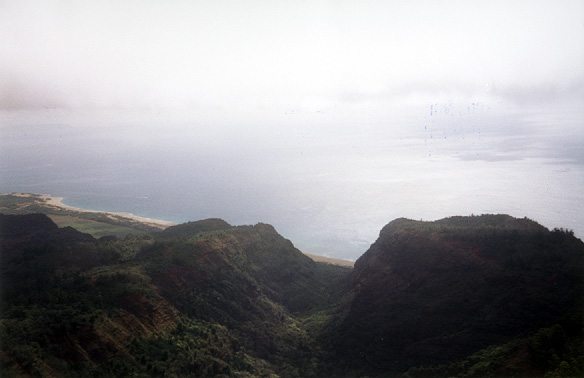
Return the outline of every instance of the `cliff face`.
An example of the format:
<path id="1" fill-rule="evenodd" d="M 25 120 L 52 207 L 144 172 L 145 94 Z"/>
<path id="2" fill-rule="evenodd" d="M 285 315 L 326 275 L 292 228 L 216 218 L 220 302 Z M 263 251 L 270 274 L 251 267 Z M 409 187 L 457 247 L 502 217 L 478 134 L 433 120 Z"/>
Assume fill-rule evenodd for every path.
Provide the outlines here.
<path id="1" fill-rule="evenodd" d="M 532 221 L 494 215 L 477 217 L 456 217 L 434 222 L 419 222 L 402 219 L 391 222 L 382 230 L 378 239 L 357 262 L 349 280 L 352 288 L 348 300 L 348 314 L 337 331 L 342 336 L 335 340 L 338 352 L 358 366 L 363 363 L 352 359 L 359 350 L 358 359 L 365 359 L 371 370 L 400 372 L 411 366 L 434 365 L 462 358 L 490 345 L 503 343 L 534 330 L 563 322 L 569 327 L 581 321 L 583 295 L 584 245 L 566 231 L 551 232 Z"/>

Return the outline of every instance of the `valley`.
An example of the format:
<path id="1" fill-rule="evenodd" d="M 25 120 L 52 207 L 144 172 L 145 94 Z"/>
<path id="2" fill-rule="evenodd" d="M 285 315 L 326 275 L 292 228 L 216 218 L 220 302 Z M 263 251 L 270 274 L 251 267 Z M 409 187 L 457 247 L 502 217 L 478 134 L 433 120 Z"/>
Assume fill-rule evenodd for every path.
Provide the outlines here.
<path id="1" fill-rule="evenodd" d="M 15 196 L 16 206 L 4 198 L 0 219 L 0 281 L 2 290 L 0 312 L 0 372 L 3 377 L 53 376 L 220 377 L 386 377 L 580 376 L 584 371 L 584 244 L 567 229 L 550 230 L 531 220 L 498 215 L 446 218 L 432 223 L 398 218 L 382 228 L 378 239 L 351 267 L 313 261 L 268 224 L 234 226 L 216 218 L 145 230 L 133 220 L 49 207 L 50 215 L 34 212 L 47 203 L 22 205 L 24 197 Z M 78 231 L 88 222 L 101 222 L 119 231 L 109 236 Z"/>

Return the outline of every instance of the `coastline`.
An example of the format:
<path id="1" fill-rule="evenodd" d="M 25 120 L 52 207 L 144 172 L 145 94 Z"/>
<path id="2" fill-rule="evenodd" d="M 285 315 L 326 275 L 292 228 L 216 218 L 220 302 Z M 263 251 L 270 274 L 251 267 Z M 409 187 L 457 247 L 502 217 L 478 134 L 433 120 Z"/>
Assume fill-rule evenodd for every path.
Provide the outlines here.
<path id="1" fill-rule="evenodd" d="M 33 203 L 40 204 L 46 208 L 67 211 L 75 213 L 82 213 L 101 214 L 106 216 L 115 221 L 120 221 L 120 218 L 124 220 L 145 225 L 162 230 L 178 224 L 173 222 L 137 216 L 132 213 L 100 211 L 71 206 L 63 203 L 64 197 L 55 197 L 47 194 L 25 193 L 14 192 L 10 193 L 0 193 L 0 196 L 14 196 L 28 199 Z M 351 261 L 301 252 L 314 261 L 324 263 L 342 266 L 352 268 L 355 262 Z"/>
<path id="2" fill-rule="evenodd" d="M 55 197 L 45 194 L 14 193 L 10 193 L 11 195 L 28 198 L 39 198 L 48 206 L 70 211 L 86 213 L 96 213 L 105 214 L 112 217 L 119 217 L 131 220 L 131 221 L 138 222 L 162 229 L 175 225 L 176 223 L 168 221 L 142 217 L 129 213 L 100 211 L 81 208 L 63 204 L 63 197 Z"/>

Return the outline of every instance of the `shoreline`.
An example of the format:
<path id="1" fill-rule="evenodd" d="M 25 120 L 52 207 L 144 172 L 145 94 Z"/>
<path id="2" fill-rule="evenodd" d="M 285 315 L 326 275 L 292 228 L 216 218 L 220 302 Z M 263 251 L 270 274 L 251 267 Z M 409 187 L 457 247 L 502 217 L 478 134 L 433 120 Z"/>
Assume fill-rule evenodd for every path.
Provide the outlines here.
<path id="1" fill-rule="evenodd" d="M 163 220 L 141 217 L 130 213 L 120 212 L 101 211 L 82 208 L 69 205 L 63 203 L 64 197 L 57 197 L 46 194 L 12 192 L 13 193 L 0 193 L 0 196 L 10 195 L 29 199 L 42 202 L 44 206 L 51 208 L 80 213 L 86 213 L 103 214 L 115 220 L 114 217 L 121 218 L 134 222 L 143 224 L 163 230 L 168 227 L 177 225 L 177 223 Z M 353 261 L 301 252 L 316 262 L 331 264 L 352 268 L 355 265 Z"/>
<path id="2" fill-rule="evenodd" d="M 137 222 L 163 229 L 177 224 L 173 222 L 155 219 L 138 216 L 130 213 L 92 210 L 68 205 L 63 203 L 64 197 L 55 197 L 50 195 L 44 194 L 20 193 L 9 193 L 12 195 L 28 198 L 38 198 L 45 202 L 46 205 L 58 208 L 65 210 L 86 213 L 96 213 L 105 214 L 109 216 L 122 217 Z"/>

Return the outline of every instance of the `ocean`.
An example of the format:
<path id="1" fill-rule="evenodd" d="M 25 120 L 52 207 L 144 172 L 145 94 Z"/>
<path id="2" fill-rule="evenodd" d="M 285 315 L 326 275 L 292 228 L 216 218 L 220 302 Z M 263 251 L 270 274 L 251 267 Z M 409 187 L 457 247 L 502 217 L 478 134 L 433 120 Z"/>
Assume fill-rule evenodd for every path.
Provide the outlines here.
<path id="1" fill-rule="evenodd" d="M 63 197 L 65 204 L 94 210 L 126 212 L 145 217 L 180 222 L 217 217 L 236 225 L 262 222 L 271 224 L 303 252 L 355 260 L 374 242 L 383 226 L 397 217 L 432 220 L 455 215 L 501 213 L 530 218 L 549 228 L 559 227 L 572 229 L 579 238 L 584 238 L 584 157 L 581 136 L 533 126 L 542 122 L 520 117 L 486 115 L 470 107 L 452 117 L 445 108 L 437 118 L 434 108 L 417 117 L 400 117 L 387 122 L 360 123 L 353 121 L 342 123 L 337 117 L 320 122 L 312 117 L 285 118 L 275 126 L 267 121 L 258 125 L 227 123 L 151 120 L 146 122 L 84 118 L 66 122 L 49 117 L 44 121 L 28 122 L 5 118 L 0 130 L 0 193 L 27 192 Z"/>

